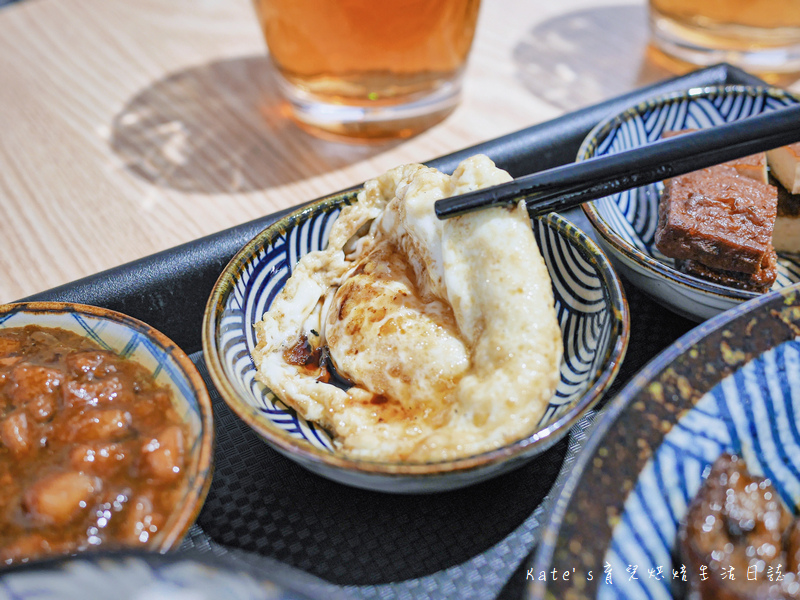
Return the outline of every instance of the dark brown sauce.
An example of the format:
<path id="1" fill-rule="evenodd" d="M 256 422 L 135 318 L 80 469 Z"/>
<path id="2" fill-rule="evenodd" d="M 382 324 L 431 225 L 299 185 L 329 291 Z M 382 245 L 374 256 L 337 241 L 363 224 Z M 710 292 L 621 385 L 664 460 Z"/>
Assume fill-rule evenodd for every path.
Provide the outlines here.
<path id="1" fill-rule="evenodd" d="M 302 334 L 294 344 L 283 351 L 283 359 L 289 364 L 303 367 L 310 373 L 318 372 L 315 379 L 322 383 L 328 383 L 344 390 L 348 390 L 354 386 L 353 382 L 339 374 L 334 365 L 327 345 L 322 345 L 316 348 L 312 347 L 306 335 Z"/>
<path id="2" fill-rule="evenodd" d="M 186 430 L 173 406 L 168 389 L 157 386 L 144 366 L 106 351 L 85 337 L 60 329 L 29 326 L 0 330 L 0 564 L 11 564 L 44 554 L 73 552 L 101 545 L 142 545 L 150 542 L 163 527 L 181 496 L 185 476 L 184 453 Z"/>
<path id="3" fill-rule="evenodd" d="M 313 350 L 306 335 L 303 333 L 295 344 L 285 349 L 283 353 L 284 360 L 289 364 L 298 366 L 319 365 L 319 354 L 318 350 Z"/>

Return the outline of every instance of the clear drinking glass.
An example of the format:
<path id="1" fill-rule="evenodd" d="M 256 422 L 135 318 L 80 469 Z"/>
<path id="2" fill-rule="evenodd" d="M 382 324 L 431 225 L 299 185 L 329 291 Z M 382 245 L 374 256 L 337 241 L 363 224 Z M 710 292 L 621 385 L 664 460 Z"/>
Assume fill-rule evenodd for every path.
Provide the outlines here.
<path id="1" fill-rule="evenodd" d="M 281 88 L 296 120 L 311 132 L 365 138 L 409 137 L 445 118 L 459 103 L 462 77 L 474 35 L 480 0 L 253 0 L 271 56 L 279 74 Z"/>
<path id="2" fill-rule="evenodd" d="M 780 73 L 800 71 L 800 0 L 649 0 L 651 31 L 654 45 L 668 55 L 696 65 L 708 65 L 720 62 L 726 62 L 756 73 Z"/>

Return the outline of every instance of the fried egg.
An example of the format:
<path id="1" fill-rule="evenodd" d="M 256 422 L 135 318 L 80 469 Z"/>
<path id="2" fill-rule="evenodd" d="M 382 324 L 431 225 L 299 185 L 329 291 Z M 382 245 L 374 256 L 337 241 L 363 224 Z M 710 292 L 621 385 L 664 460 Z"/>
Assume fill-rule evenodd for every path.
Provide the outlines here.
<path id="1" fill-rule="evenodd" d="M 352 458 L 384 462 L 423 462 L 449 460 L 495 449 L 534 432 L 557 386 L 563 347 L 549 275 L 535 241 L 525 207 L 494 208 L 442 221 L 435 216 L 434 201 L 507 181 L 512 178 L 481 154 L 462 162 L 451 176 L 421 165 L 404 165 L 366 183 L 356 203 L 344 208 L 332 228 L 327 249 L 305 255 L 256 328 L 258 343 L 253 353 L 259 380 L 307 420 L 315 421 L 331 433 L 336 449 Z M 344 386 L 331 378 L 331 371 L 348 383 Z"/>

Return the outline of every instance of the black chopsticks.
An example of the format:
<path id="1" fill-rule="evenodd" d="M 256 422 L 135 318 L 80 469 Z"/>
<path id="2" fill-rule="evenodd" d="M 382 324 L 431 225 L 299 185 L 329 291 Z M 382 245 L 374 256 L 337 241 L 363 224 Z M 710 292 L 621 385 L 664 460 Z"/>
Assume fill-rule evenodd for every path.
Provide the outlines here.
<path id="1" fill-rule="evenodd" d="M 437 218 L 444 219 L 489 207 L 515 204 L 524 198 L 530 216 L 537 216 L 578 206 L 584 202 L 753 154 L 800 141 L 800 104 L 778 109 L 756 116 L 658 141 L 635 149 L 558 167 L 518 178 L 507 183 L 440 200 L 434 204 Z"/>

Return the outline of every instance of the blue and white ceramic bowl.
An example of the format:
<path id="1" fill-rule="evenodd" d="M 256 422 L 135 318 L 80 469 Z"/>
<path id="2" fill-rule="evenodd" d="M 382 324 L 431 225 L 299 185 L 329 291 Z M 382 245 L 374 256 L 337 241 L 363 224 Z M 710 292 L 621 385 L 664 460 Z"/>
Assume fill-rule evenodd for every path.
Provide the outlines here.
<path id="1" fill-rule="evenodd" d="M 584 205 L 584 211 L 599 235 L 599 241 L 620 273 L 657 301 L 671 310 L 688 318 L 701 321 L 759 295 L 754 292 L 739 290 L 682 273 L 675 269 L 673 260 L 664 256 L 655 248 L 654 240 L 658 216 L 658 202 L 664 184 L 657 183 L 619 193 Z M 799 102 L 800 98 L 782 90 L 763 87 L 725 86 L 700 88 L 645 101 L 599 123 L 584 140 L 577 157 L 578 161 L 617 153 L 646 145 L 660 139 L 666 130 L 701 129 L 754 116 Z M 800 256 L 782 255 L 779 259 L 779 274 L 773 289 L 782 288 L 800 280 Z"/>
<path id="2" fill-rule="evenodd" d="M 579 229 L 555 214 L 533 222 L 533 230 L 551 275 L 565 345 L 560 384 L 537 432 L 504 448 L 452 461 L 421 464 L 393 464 L 353 460 L 336 453 L 326 432 L 299 417 L 256 380 L 251 352 L 255 345 L 254 324 L 260 320 L 302 256 L 326 246 L 330 228 L 343 205 L 356 201 L 356 191 L 327 197 L 276 222 L 251 241 L 234 257 L 219 279 L 207 304 L 203 329 L 203 345 L 209 372 L 221 395 L 236 414 L 280 452 L 318 474 L 353 486 L 395 492 L 430 492 L 461 487 L 513 469 L 555 443 L 598 400 L 616 376 L 627 346 L 629 327 L 627 305 L 618 279 L 603 253 Z"/>
<path id="3" fill-rule="evenodd" d="M 43 560 L 4 569 L 0 586 L 0 600 L 278 600 L 309 600 L 331 597 L 323 582 L 305 573 L 260 556 L 256 567 L 243 560 L 237 560 L 233 555 L 191 552 L 177 552 L 162 554 L 131 551 L 113 551 L 105 553 L 84 553 L 79 556 Z"/>
<path id="4" fill-rule="evenodd" d="M 533 599 L 670 599 L 673 585 L 682 584 L 684 561 L 676 551 L 676 533 L 711 464 L 724 452 L 741 455 L 751 473 L 768 477 L 790 511 L 800 505 L 800 286 L 793 286 L 758 297 L 708 321 L 686 334 L 640 371 L 601 414 L 560 493 L 532 566 L 529 597 Z M 549 577 L 553 569 L 569 577 Z"/>
<path id="5" fill-rule="evenodd" d="M 214 434 L 211 401 L 202 378 L 187 355 L 163 334 L 143 322 L 118 312 L 93 306 L 56 302 L 33 302 L 0 305 L 0 329 L 30 325 L 63 329 L 88 338 L 105 349 L 137 362 L 150 372 L 156 383 L 172 390 L 173 405 L 188 427 L 192 439 L 186 440 L 186 480 L 182 496 L 161 531 L 146 546 L 151 550 L 166 551 L 177 546 L 197 518 L 211 484 Z"/>

